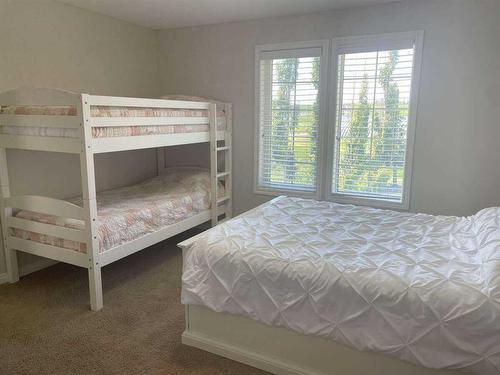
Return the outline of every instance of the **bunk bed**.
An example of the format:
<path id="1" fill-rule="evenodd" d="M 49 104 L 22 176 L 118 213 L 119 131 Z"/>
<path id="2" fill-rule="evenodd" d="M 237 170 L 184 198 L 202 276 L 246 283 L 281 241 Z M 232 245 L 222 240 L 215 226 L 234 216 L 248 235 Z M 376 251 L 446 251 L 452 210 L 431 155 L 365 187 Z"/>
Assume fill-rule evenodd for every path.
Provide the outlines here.
<path id="1" fill-rule="evenodd" d="M 232 104 L 205 101 L 132 98 L 88 95 L 53 89 L 28 89 L 11 90 L 0 94 L 0 150 L 1 222 L 9 282 L 19 281 L 16 251 L 20 251 L 82 267 L 88 269 L 91 310 L 97 311 L 103 307 L 101 268 L 111 263 L 179 233 L 208 221 L 215 226 L 221 218 L 230 219 L 232 208 L 231 145 L 232 129 Z M 11 195 L 6 149 L 16 149 L 78 154 L 80 157 L 82 196 L 65 200 L 35 195 Z M 97 193 L 95 183 L 94 154 L 157 147 L 158 176 L 136 185 Z M 210 170 L 166 168 L 165 147 L 195 143 L 210 143 Z"/>

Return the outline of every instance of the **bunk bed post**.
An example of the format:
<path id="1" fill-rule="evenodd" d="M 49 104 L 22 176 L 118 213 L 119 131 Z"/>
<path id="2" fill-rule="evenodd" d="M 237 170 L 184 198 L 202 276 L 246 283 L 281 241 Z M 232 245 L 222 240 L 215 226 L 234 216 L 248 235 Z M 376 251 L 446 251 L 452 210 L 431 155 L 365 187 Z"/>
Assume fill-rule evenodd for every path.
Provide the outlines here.
<path id="1" fill-rule="evenodd" d="M 6 153 L 6 148 L 0 148 L 0 187 L 1 199 L 0 210 L 1 208 L 0 218 L 2 226 L 3 243 L 5 254 L 5 260 L 7 268 L 8 280 L 12 283 L 19 281 L 19 274 L 17 258 L 17 251 L 9 246 L 8 241 L 8 233 L 7 218 L 12 216 L 12 208 L 4 207 L 4 200 L 10 197 L 10 191 L 8 173 L 8 167 Z"/>
<path id="2" fill-rule="evenodd" d="M 86 244 L 88 259 L 88 270 L 90 301 L 91 310 L 96 311 L 102 309 L 103 305 L 101 270 L 99 247 L 99 243 L 97 233 L 97 208 L 95 178 L 94 167 L 94 155 L 92 149 L 92 135 L 90 123 L 90 108 L 89 95 L 83 93 L 78 106 L 79 114 L 82 120 L 81 124 L 82 134 L 82 149 L 80 155 L 83 201 L 83 205 L 86 215 L 85 226 L 87 239 Z"/>
<path id="3" fill-rule="evenodd" d="M 210 164 L 211 198 L 211 222 L 212 226 L 217 225 L 218 219 L 218 177 L 217 142 L 217 121 L 216 104 L 210 102 L 208 111 L 209 123 L 210 154 Z"/>

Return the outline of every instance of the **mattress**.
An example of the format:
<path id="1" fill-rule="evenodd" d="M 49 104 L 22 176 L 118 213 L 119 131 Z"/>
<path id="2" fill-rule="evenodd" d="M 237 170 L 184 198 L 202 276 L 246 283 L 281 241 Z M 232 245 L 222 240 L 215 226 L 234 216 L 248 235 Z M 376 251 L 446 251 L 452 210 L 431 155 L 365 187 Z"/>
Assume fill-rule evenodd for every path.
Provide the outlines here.
<path id="1" fill-rule="evenodd" d="M 462 369 L 475 374 L 498 374 L 500 370 L 500 208 L 485 209 L 470 217 L 452 217 L 398 212 L 296 198 L 281 197 L 222 224 L 204 233 L 185 250 L 182 280 L 182 303 L 202 305 L 216 311 L 242 315 L 269 325 L 280 326 L 308 335 L 321 336 L 362 351 L 377 351 L 429 368 Z"/>
<path id="2" fill-rule="evenodd" d="M 99 193 L 97 197 L 98 219 L 98 236 L 100 253 L 106 251 L 114 247 L 133 240 L 195 215 L 210 208 L 210 179 L 208 170 L 196 168 L 170 168 L 166 173 L 138 184 L 111 190 Z M 86 244 L 19 229 L 11 228 L 11 235 L 21 238 L 68 249 L 73 251 L 86 252 Z M 83 230 L 85 225 L 82 221 L 26 211 L 19 211 L 15 217 L 71 228 Z M 81 197 L 68 200 L 82 206 Z M 219 183 L 219 194 L 224 195 L 223 185 Z"/>
<path id="3" fill-rule="evenodd" d="M 209 132 L 209 124 L 196 124 L 192 125 L 180 124 L 172 124 L 170 125 L 138 126 L 92 127 L 92 135 L 94 138 L 117 137 L 162 134 L 204 132 Z M 157 108 L 121 107 L 98 106 L 91 106 L 91 117 L 207 117 L 207 110 Z M 76 116 L 77 111 L 75 106 L 4 106 L 0 108 L 0 114 L 22 115 Z M 77 138 L 79 137 L 79 130 L 70 128 L 36 127 L 30 127 L 2 126 L 0 129 L 3 134 L 34 136 Z M 217 111 L 217 127 L 220 131 L 226 128 L 226 115 L 221 106 Z"/>

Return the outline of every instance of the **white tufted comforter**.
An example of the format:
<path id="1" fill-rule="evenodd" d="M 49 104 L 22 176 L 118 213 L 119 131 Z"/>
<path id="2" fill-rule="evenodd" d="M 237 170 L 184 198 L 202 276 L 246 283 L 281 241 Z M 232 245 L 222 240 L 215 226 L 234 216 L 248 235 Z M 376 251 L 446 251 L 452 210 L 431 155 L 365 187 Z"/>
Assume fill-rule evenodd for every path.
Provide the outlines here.
<path id="1" fill-rule="evenodd" d="M 405 213 L 295 198 L 280 197 L 210 230 L 198 238 L 184 253 L 182 300 L 183 304 L 200 304 L 214 310 L 243 315 L 266 324 L 285 327 L 305 334 L 323 336 L 357 349 L 382 352 L 423 366 L 435 368 L 465 369 L 476 374 L 500 374 L 500 208 L 487 208 L 468 218 Z"/>

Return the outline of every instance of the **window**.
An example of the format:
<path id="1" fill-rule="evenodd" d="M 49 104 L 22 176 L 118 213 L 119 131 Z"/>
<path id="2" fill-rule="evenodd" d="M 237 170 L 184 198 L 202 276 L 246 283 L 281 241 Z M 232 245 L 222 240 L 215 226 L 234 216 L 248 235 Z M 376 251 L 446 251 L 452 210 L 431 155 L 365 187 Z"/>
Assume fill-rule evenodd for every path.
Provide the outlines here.
<path id="1" fill-rule="evenodd" d="M 411 172 L 411 152 L 413 148 L 413 117 L 414 113 L 412 91 L 414 84 L 416 38 L 415 33 L 349 38 L 344 38 L 339 41 L 334 53 L 335 95 L 335 127 L 334 139 L 329 142 L 333 152 L 331 191 L 332 196 L 353 202 L 366 200 L 390 207 L 407 207 Z"/>
<path id="2" fill-rule="evenodd" d="M 413 132 L 416 115 L 416 97 L 423 36 L 421 32 L 402 33 L 334 39 L 331 60 L 331 84 L 327 91 L 328 42 L 322 41 L 256 47 L 256 147 L 256 193 L 302 195 L 342 202 L 365 204 L 394 208 L 408 208 L 413 145 Z M 331 103 L 328 109 L 326 103 Z"/>
<path id="3" fill-rule="evenodd" d="M 270 191 L 303 192 L 313 194 L 318 193 L 318 161 L 320 125 L 320 85 L 323 78 L 327 46 L 326 42 L 308 42 L 295 45 L 263 46 L 256 48 L 256 65 L 258 112 L 257 190 L 261 192 Z"/>

